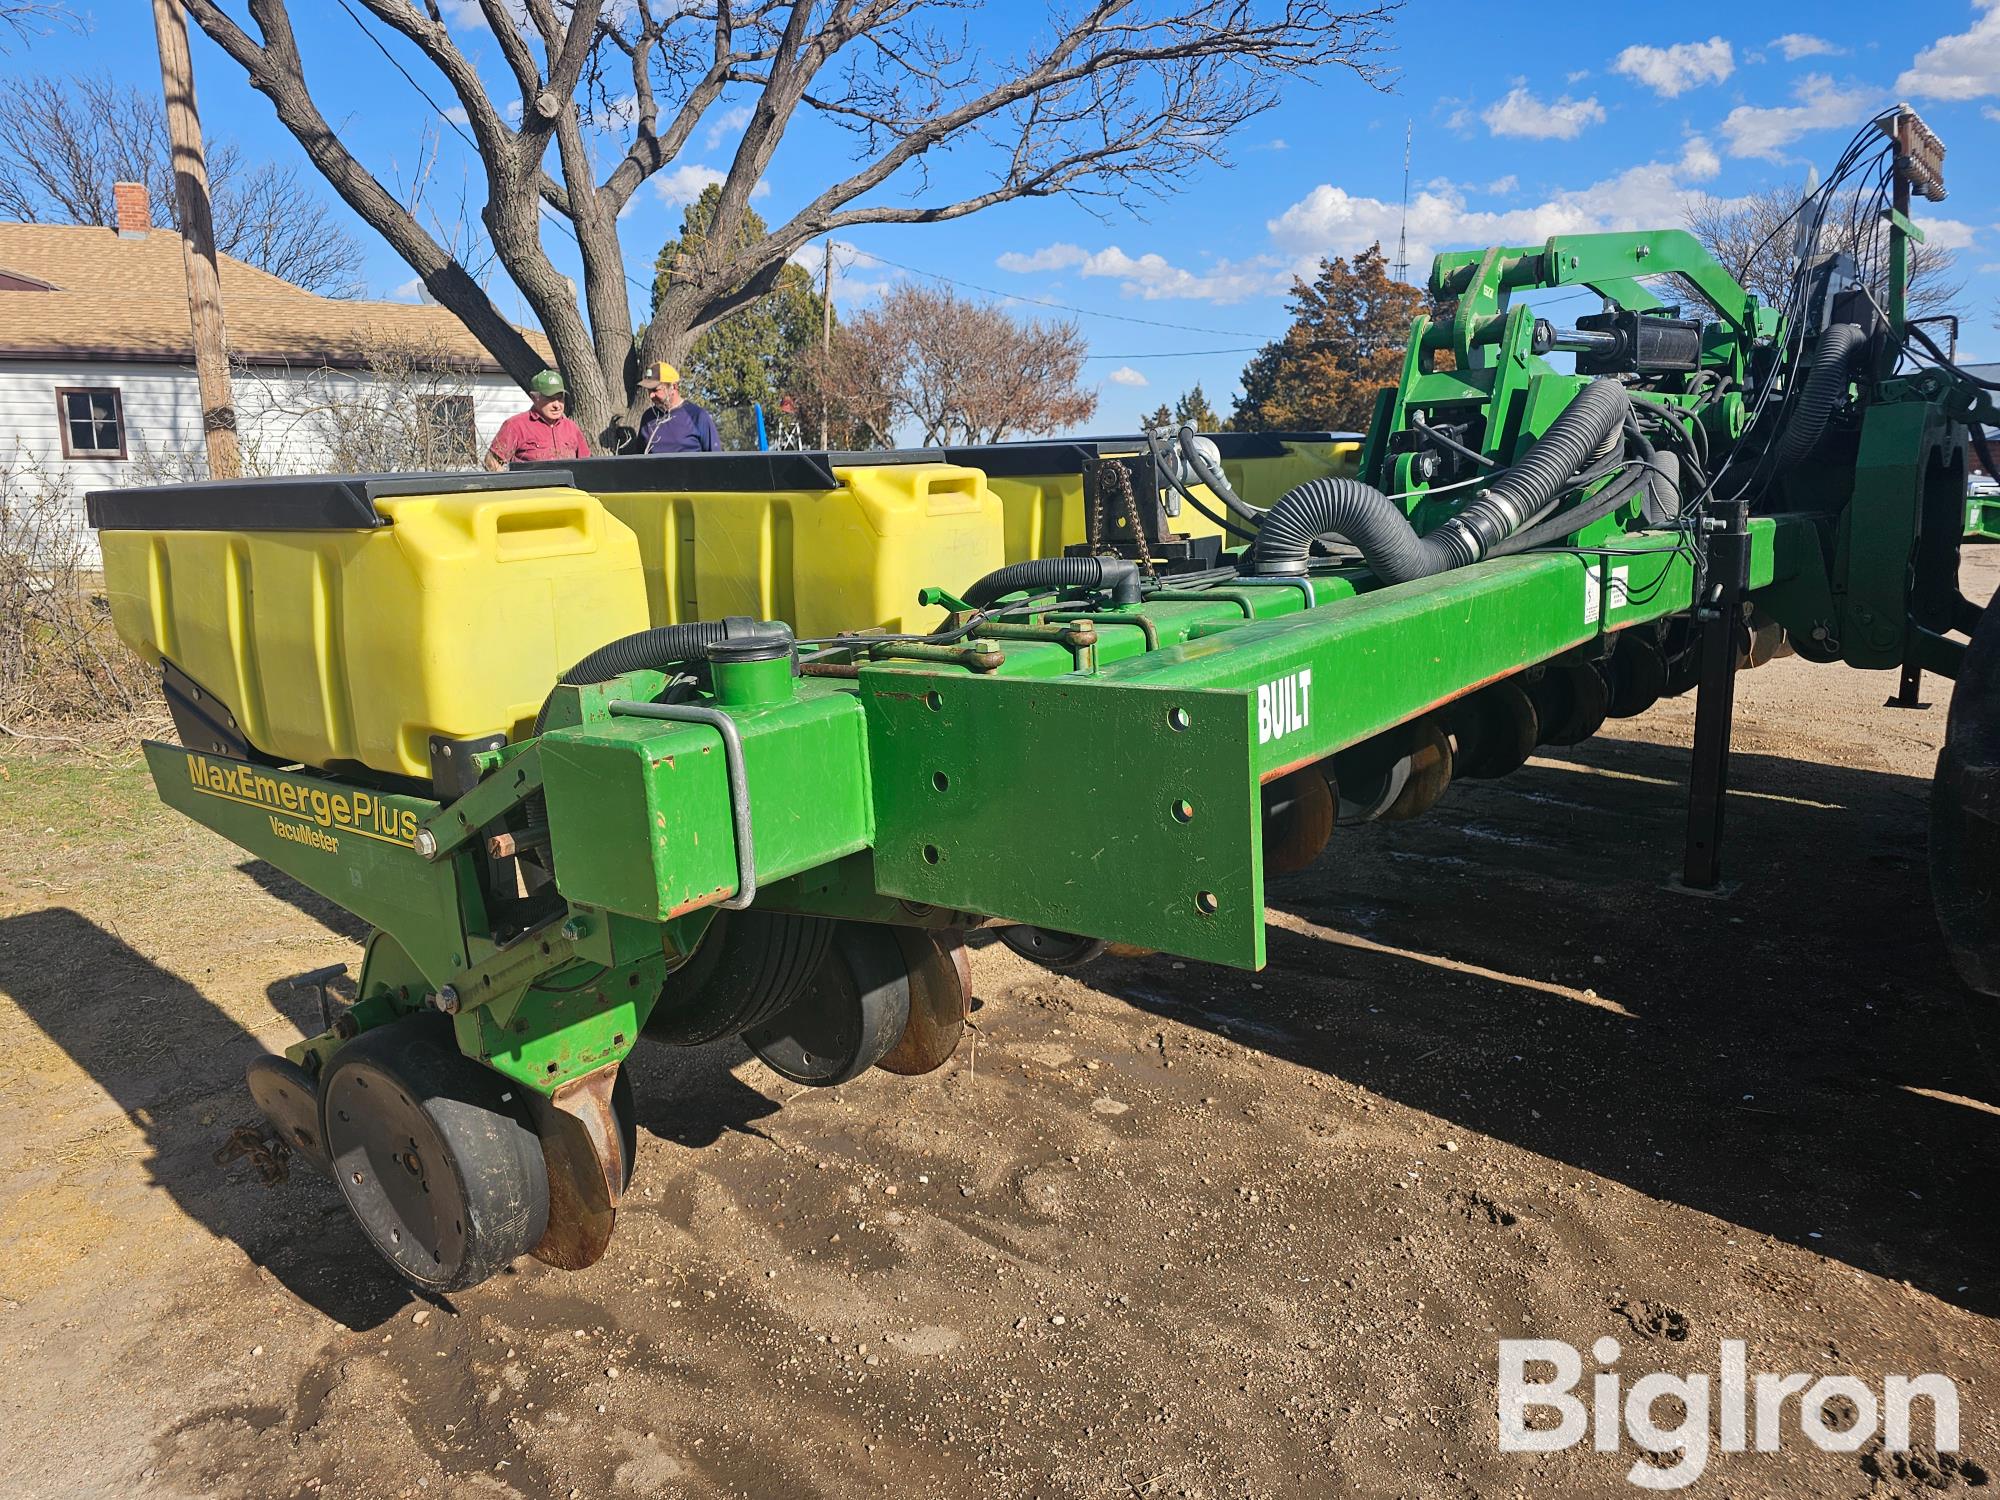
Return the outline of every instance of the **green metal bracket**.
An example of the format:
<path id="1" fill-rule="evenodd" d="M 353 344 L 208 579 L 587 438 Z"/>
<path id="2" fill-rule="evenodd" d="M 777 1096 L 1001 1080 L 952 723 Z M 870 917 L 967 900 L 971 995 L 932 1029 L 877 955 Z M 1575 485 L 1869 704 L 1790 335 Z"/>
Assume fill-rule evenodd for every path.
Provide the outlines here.
<path id="1" fill-rule="evenodd" d="M 538 745 L 529 745 L 487 776 L 462 797 L 443 808 L 424 823 L 416 839 L 418 849 L 425 850 L 425 832 L 436 841 L 434 850 L 427 857 L 444 858 L 464 847 L 486 827 L 539 791 L 543 782 Z"/>
<path id="2" fill-rule="evenodd" d="M 1254 694 L 1240 691 L 1117 689 L 1087 678 L 1019 679 L 864 667 L 860 676 L 876 795 L 875 880 L 882 893 L 934 907 L 958 908 L 1249 968 L 1261 967 L 1264 955 L 1260 803 L 1254 767 Z"/>

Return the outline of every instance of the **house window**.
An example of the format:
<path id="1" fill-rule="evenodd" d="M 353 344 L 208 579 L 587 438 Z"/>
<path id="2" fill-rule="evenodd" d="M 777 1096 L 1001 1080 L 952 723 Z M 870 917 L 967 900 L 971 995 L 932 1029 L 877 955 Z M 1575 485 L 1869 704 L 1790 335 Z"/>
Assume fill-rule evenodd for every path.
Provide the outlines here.
<path id="1" fill-rule="evenodd" d="M 417 415 L 427 462 L 443 465 L 471 464 L 478 457 L 473 398 L 464 394 L 424 394 L 417 397 Z"/>
<path id="2" fill-rule="evenodd" d="M 126 439 L 120 391 L 115 388 L 61 388 L 56 391 L 64 454 L 68 458 L 127 458 Z"/>

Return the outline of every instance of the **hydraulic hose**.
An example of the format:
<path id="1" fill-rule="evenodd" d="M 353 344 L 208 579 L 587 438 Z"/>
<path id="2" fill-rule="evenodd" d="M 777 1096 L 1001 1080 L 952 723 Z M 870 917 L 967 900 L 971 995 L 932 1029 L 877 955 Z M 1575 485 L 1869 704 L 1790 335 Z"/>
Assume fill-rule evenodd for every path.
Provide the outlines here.
<path id="1" fill-rule="evenodd" d="M 1480 560 L 1502 540 L 1548 510 L 1567 481 L 1623 425 L 1631 403 L 1618 381 L 1603 377 L 1583 387 L 1521 461 L 1499 475 L 1483 493 L 1427 535 L 1418 536 L 1400 507 L 1373 487 L 1353 479 L 1321 478 L 1293 488 L 1266 512 L 1253 553 L 1254 571 L 1262 575 L 1303 575 L 1313 540 L 1324 532 L 1338 533 L 1358 548 L 1373 573 L 1390 585 L 1426 577 Z"/>
<path id="2" fill-rule="evenodd" d="M 1205 504 L 1181 478 L 1175 465 L 1169 463 L 1156 432 L 1148 431 L 1145 435 L 1156 475 L 1174 488 L 1190 506 L 1225 532 L 1247 541 L 1255 541 L 1255 530 L 1231 519 L 1227 514 L 1219 513 Z"/>
<path id="3" fill-rule="evenodd" d="M 1140 599 L 1138 564 L 1130 559 L 1092 556 L 1076 557 L 1069 556 L 1028 560 L 1003 567 L 980 578 L 963 593 L 964 602 L 980 608 L 1017 591 L 1068 588 L 1111 589 L 1116 603 L 1137 603 Z"/>
<path id="4" fill-rule="evenodd" d="M 1780 467 L 1802 460 L 1818 445 L 1834 410 L 1845 397 L 1852 366 L 1869 341 L 1857 324 L 1836 324 L 1827 328 L 1820 337 L 1812 369 L 1806 378 L 1797 406 L 1774 446 L 1773 458 Z"/>
<path id="5" fill-rule="evenodd" d="M 1191 423 L 1183 423 L 1178 432 L 1178 446 L 1188 465 L 1198 477 L 1232 513 L 1253 525 L 1260 524 L 1266 512 L 1242 500 L 1234 491 L 1221 468 L 1200 445 L 1197 432 Z"/>

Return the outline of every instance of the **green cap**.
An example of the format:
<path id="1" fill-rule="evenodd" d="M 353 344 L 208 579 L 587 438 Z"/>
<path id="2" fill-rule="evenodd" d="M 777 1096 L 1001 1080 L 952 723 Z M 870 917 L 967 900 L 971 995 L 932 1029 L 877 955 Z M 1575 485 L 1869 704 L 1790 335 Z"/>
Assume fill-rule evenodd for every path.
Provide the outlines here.
<path id="1" fill-rule="evenodd" d="M 545 398 L 566 394 L 566 386 L 562 377 L 557 371 L 545 369 L 534 376 L 529 384 L 529 391 L 538 398 Z"/>

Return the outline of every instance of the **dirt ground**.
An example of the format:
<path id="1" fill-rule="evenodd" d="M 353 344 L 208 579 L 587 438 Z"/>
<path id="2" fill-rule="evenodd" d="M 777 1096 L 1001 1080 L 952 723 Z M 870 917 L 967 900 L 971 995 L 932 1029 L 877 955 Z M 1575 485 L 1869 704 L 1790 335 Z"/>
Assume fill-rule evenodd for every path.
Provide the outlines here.
<path id="1" fill-rule="evenodd" d="M 877 1073 L 830 1092 L 796 1090 L 730 1045 L 637 1054 L 639 1176 L 608 1258 L 578 1275 L 530 1263 L 451 1301 L 420 1301 L 377 1264 L 328 1183 L 301 1166 L 277 1186 L 217 1152 L 249 1114 L 242 1066 L 318 1024 L 289 975 L 358 957 L 355 927 L 266 867 L 158 806 L 133 760 L 0 748 L 0 1493 L 10 1496 L 1475 1496 L 1624 1494 L 1635 1452 L 1500 1453 L 1494 1422 L 1498 1338 L 1619 1339 L 1618 1373 L 1716 1371 L 1719 1340 L 1745 1340 L 1753 1371 L 1950 1375 L 1961 1393 L 1961 1453 L 1941 1463 L 1810 1447 L 1791 1423 L 1779 1452 L 1713 1453 L 1693 1495 L 1837 1496 L 1987 1493 L 2000 1458 L 2000 1108 L 1989 1021 L 1960 995 L 1937 944 L 1924 879 L 1924 812 L 1947 686 L 1924 713 L 1884 710 L 1889 677 L 1783 661 L 1743 679 L 1726 859 L 1734 894 L 1714 901 L 1675 892 L 1693 702 L 1676 701 L 1495 783 L 1461 783 L 1427 820 L 1342 833 L 1317 869 L 1273 884 L 1271 968 L 1255 976 L 1155 956 L 1057 978 L 990 944 L 974 955 L 976 1045 L 919 1081 Z M 2000 548 L 1975 555 L 1969 593 L 2000 583 Z"/>

